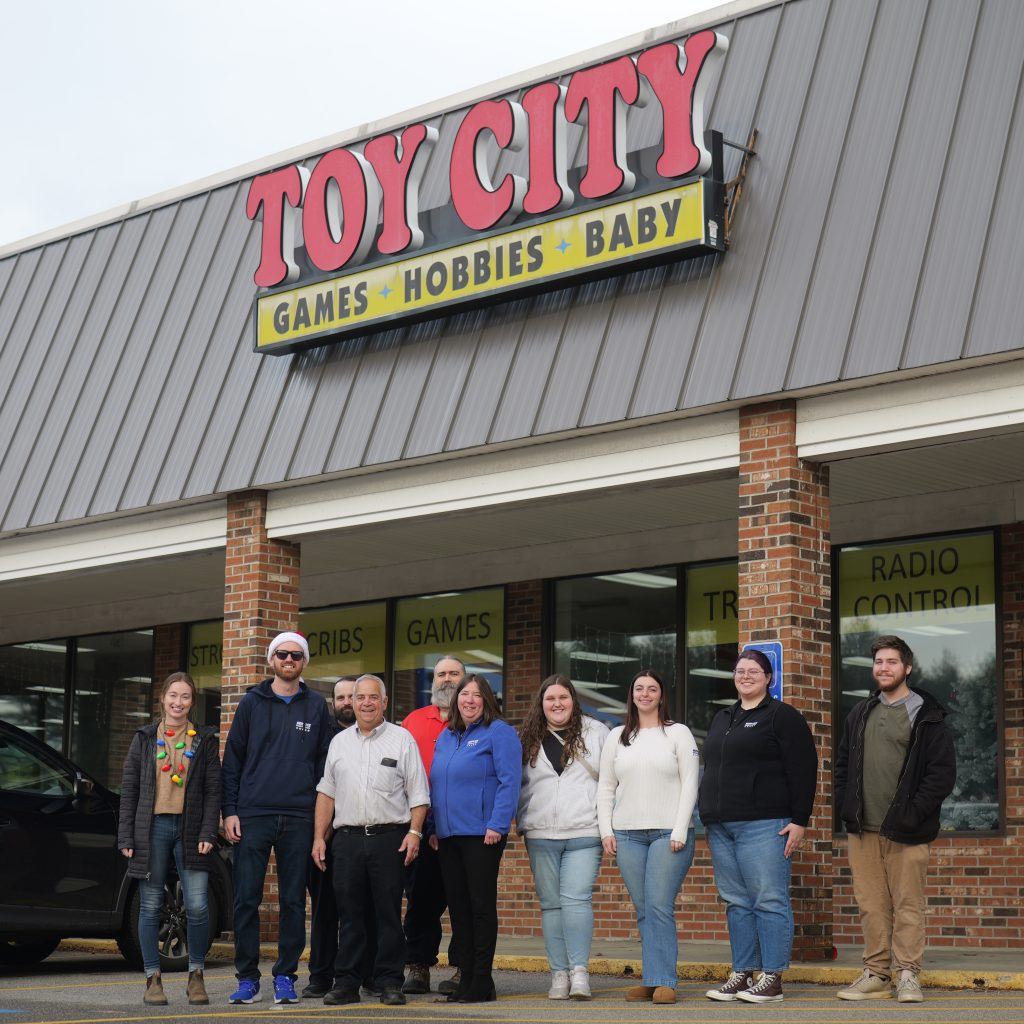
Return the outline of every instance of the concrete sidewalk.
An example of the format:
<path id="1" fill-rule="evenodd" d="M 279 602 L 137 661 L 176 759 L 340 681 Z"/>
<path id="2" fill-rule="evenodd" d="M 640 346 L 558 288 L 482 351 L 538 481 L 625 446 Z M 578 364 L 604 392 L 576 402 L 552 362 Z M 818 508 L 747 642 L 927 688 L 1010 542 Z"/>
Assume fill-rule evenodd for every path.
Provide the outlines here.
<path id="1" fill-rule="evenodd" d="M 1024 990 L 1024 951 L 1011 949 L 948 948 L 938 947 L 926 950 L 920 982 L 927 988 L 962 989 Z M 730 968 L 729 944 L 724 942 L 682 942 L 680 948 L 679 974 L 681 981 L 713 981 L 727 979 Z M 861 973 L 860 947 L 841 947 L 835 960 L 823 963 L 794 963 L 785 975 L 786 981 L 838 986 L 850 983 Z M 591 974 L 628 977 L 641 975 L 639 941 L 594 940 L 590 965 Z M 541 938 L 499 936 L 495 965 L 498 970 L 532 972 L 549 971 Z M 117 953 L 115 942 L 105 940 L 70 940 L 61 943 L 61 949 Z M 219 960 L 232 960 L 233 948 L 229 941 L 216 941 L 211 948 L 210 956 Z M 261 957 L 272 961 L 276 955 L 276 946 L 264 942 Z"/>

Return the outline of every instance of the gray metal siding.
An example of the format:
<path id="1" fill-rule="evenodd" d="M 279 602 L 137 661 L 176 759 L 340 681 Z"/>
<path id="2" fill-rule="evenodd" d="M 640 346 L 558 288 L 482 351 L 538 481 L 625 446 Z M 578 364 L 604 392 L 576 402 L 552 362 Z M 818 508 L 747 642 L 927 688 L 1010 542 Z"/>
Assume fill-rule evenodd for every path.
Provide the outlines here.
<path id="1" fill-rule="evenodd" d="M 0 259 L 0 529 L 5 532 L 579 429 L 695 409 L 875 374 L 1021 349 L 1024 182 L 1017 171 L 1024 161 L 1024 4 L 1009 0 L 786 0 L 721 26 L 731 44 L 707 97 L 708 124 L 740 143 L 755 126 L 761 135 L 727 254 L 634 273 L 280 358 L 252 353 L 251 313 L 260 232 L 244 217 L 245 181 Z M 434 228 L 451 222 L 447 176 L 458 111 L 430 118 L 440 135 L 422 183 L 421 214 Z M 656 154 L 661 107 L 649 93 L 646 105 L 628 112 L 629 140 L 648 164 Z M 527 168 L 526 152 L 489 155 L 495 177 Z M 573 169 L 586 162 L 584 131 L 570 124 L 567 144 Z M 736 173 L 741 154 L 726 149 L 726 176 Z"/>

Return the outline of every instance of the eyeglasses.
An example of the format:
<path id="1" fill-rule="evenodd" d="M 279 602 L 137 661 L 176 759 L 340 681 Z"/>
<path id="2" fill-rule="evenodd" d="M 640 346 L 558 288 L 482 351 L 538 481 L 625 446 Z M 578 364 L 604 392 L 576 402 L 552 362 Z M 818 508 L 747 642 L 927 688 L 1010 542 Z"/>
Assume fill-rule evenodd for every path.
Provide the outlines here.
<path id="1" fill-rule="evenodd" d="M 734 673 L 734 677 L 738 679 L 747 678 L 758 678 L 766 675 L 762 669 L 758 668 L 759 669 L 745 670 L 736 670 Z"/>
<path id="2" fill-rule="evenodd" d="M 293 660 L 297 662 L 304 660 L 304 655 L 302 651 L 286 650 L 279 649 L 274 652 L 274 656 L 282 660 Z"/>

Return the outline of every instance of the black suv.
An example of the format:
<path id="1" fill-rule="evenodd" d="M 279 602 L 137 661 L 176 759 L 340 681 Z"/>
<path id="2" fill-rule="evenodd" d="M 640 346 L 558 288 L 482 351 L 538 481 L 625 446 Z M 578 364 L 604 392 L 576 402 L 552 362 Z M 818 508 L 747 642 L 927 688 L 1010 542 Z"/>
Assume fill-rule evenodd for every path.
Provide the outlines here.
<path id="1" fill-rule="evenodd" d="M 0 965 L 28 965 L 45 959 L 64 937 L 114 937 L 123 955 L 135 968 L 143 967 L 138 940 L 139 891 L 136 881 L 127 877 L 127 862 L 116 847 L 119 796 L 100 785 L 60 754 L 22 730 L 0 720 Z M 169 877 L 159 935 L 162 971 L 186 970 L 188 960 L 185 911 L 179 881 Z M 230 845 L 221 839 L 216 870 L 212 872 L 208 889 L 211 938 L 231 928 L 232 896 Z"/>

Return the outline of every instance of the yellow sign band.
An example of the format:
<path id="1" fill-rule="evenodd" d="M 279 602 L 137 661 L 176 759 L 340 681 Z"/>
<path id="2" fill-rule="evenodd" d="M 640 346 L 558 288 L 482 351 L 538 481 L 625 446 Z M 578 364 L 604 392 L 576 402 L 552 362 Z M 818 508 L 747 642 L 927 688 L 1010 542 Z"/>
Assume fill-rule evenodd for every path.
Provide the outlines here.
<path id="1" fill-rule="evenodd" d="M 329 334 L 343 333 L 434 308 L 494 296 L 526 286 L 578 275 L 627 261 L 707 244 L 718 247 L 717 223 L 705 230 L 705 181 L 698 180 L 667 190 L 545 222 L 308 285 L 259 296 L 256 311 L 256 350 L 264 351 Z"/>

